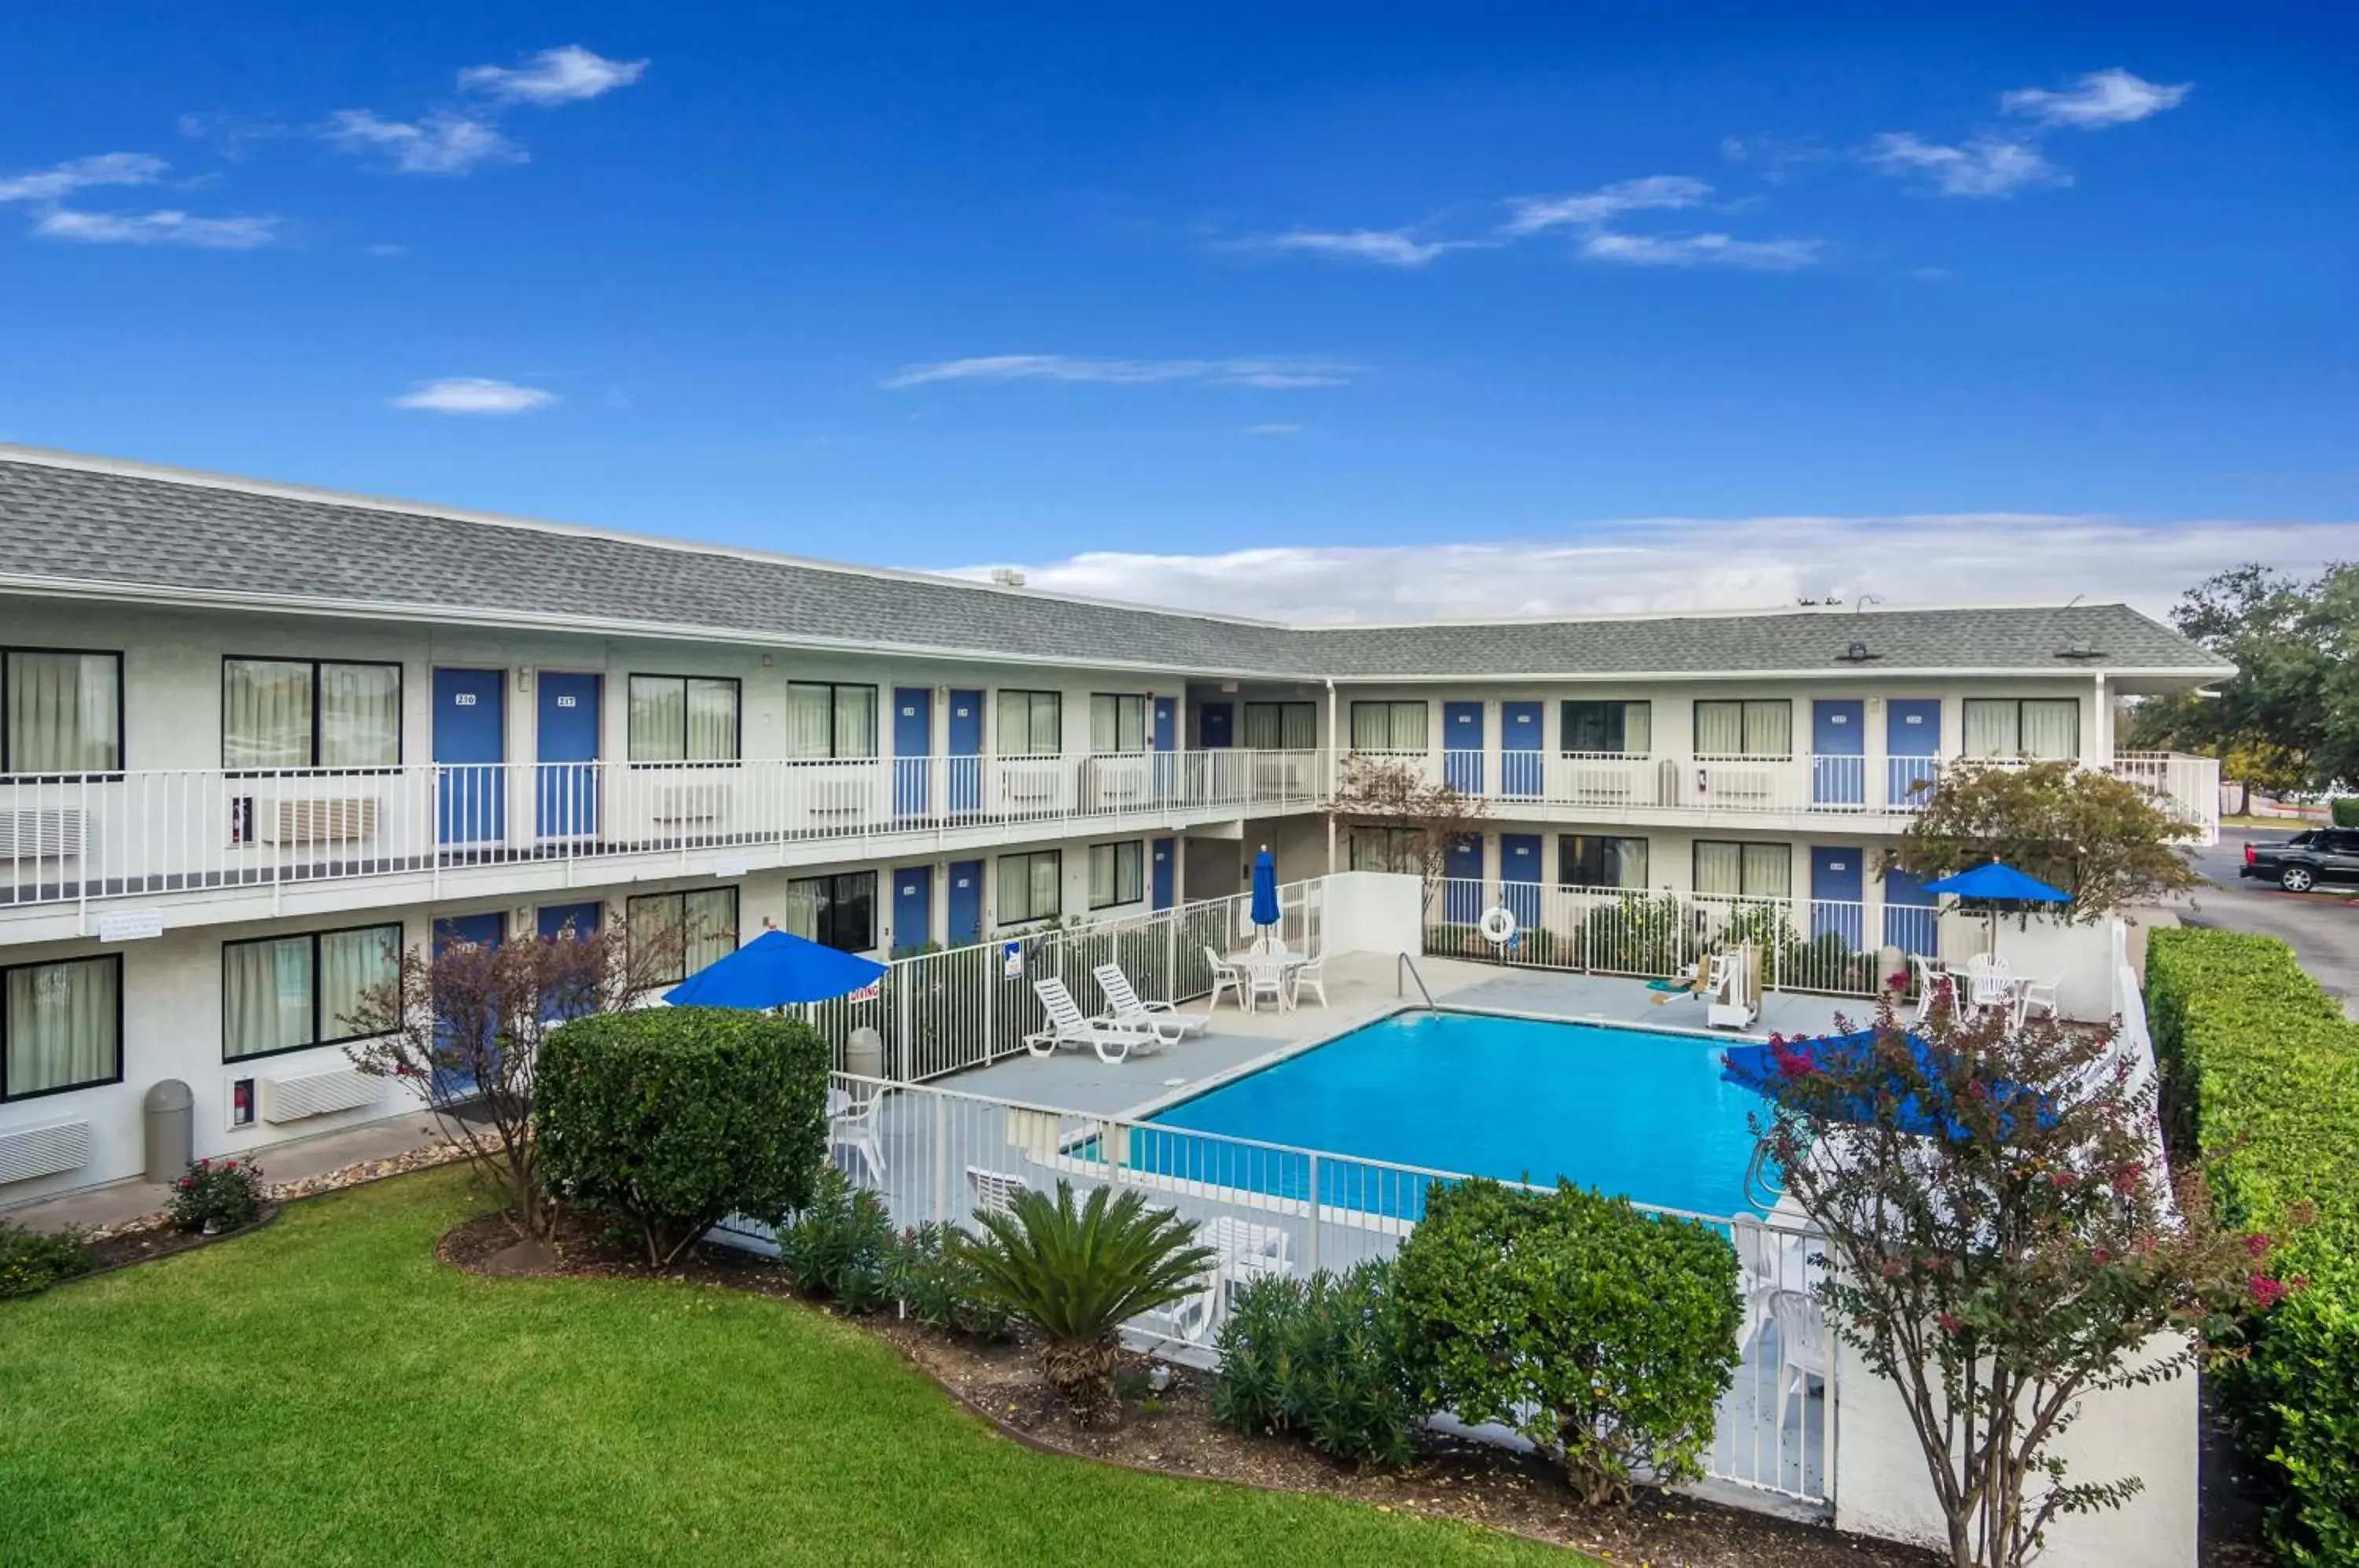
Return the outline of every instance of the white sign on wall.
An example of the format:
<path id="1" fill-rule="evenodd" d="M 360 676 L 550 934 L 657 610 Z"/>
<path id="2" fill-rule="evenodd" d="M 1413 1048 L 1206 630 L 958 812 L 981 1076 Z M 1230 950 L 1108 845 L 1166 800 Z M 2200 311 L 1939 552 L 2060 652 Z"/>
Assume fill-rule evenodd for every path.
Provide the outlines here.
<path id="1" fill-rule="evenodd" d="M 98 939 L 104 942 L 153 939 L 162 936 L 165 927 L 161 909 L 126 909 L 103 912 L 99 919 Z"/>

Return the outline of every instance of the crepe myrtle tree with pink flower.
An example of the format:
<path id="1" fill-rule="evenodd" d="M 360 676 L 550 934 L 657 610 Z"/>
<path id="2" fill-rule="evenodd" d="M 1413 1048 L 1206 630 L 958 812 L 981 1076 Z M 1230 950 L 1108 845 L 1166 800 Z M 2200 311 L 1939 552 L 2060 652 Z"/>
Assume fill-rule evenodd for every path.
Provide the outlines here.
<path id="1" fill-rule="evenodd" d="M 2114 1053 L 2114 1032 L 2042 1018 L 2017 1024 L 2000 1008 L 1961 1019 L 1944 1002 L 1910 1034 L 1886 999 L 1865 1031 L 1823 1041 L 1772 1038 L 1761 1084 L 1770 1108 L 1754 1121 L 1784 1171 L 1788 1192 L 1823 1236 L 1817 1297 L 1831 1327 L 1865 1369 L 1895 1386 L 1919 1442 L 1944 1518 L 1952 1568 L 2021 1568 L 2057 1517 L 2120 1506 L 2142 1488 L 2138 1476 L 2070 1474 L 2057 1446 L 2089 1395 L 2180 1377 L 2233 1341 L 2235 1323 L 2299 1287 L 2268 1269 L 2273 1241 L 2218 1224 L 2199 1173 L 2164 1171 L 2152 1077 Z"/>

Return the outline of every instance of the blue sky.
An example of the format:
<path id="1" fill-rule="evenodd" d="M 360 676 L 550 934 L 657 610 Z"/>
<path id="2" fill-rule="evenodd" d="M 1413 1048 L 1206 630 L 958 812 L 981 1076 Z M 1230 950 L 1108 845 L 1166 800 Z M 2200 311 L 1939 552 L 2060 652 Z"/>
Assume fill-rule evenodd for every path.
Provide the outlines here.
<path id="1" fill-rule="evenodd" d="M 21 441 L 827 556 L 942 568 L 1015 561 L 1054 585 L 1288 614 L 1626 608 L 1874 592 L 1893 600 L 2080 592 L 2154 601 L 2215 563 L 2359 554 L 2354 378 L 2354 16 L 2336 8 L 1759 6 L 1182 7 L 602 7 L 485 5 L 39 7 L 15 18 L 0 74 L 0 433 Z"/>

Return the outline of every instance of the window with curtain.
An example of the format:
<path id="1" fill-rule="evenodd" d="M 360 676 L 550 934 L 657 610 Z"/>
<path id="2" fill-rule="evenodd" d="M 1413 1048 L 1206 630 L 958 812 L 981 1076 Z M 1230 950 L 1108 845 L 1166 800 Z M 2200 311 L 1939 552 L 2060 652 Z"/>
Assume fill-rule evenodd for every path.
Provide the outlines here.
<path id="1" fill-rule="evenodd" d="M 1698 840 L 1694 845 L 1694 890 L 1700 894 L 1723 897 L 1784 898 L 1791 896 L 1791 847 L 1785 844 Z"/>
<path id="2" fill-rule="evenodd" d="M 1090 698 L 1091 751 L 1096 754 L 1144 752 L 1147 747 L 1146 699 L 1140 695 L 1095 693 Z"/>
<path id="3" fill-rule="evenodd" d="M 1138 841 L 1091 845 L 1089 852 L 1090 906 L 1094 909 L 1140 902 L 1144 898 L 1144 844 Z"/>
<path id="4" fill-rule="evenodd" d="M 223 766 L 232 771 L 311 768 L 358 768 L 396 767 L 401 760 L 402 669 L 396 663 L 232 658 L 223 660 Z"/>
<path id="5" fill-rule="evenodd" d="M 0 713 L 5 713 L 5 726 L 0 726 L 0 773 L 53 775 L 116 771 L 122 768 L 121 654 L 20 649 L 0 651 Z"/>
<path id="6" fill-rule="evenodd" d="M 1767 700 L 1699 700 L 1694 706 L 1696 755 L 1709 757 L 1785 757 L 1792 755 L 1792 704 L 1789 699 Z"/>
<path id="7" fill-rule="evenodd" d="M 1962 705 L 1962 754 L 1970 758 L 2020 758 L 2037 760 L 2071 760 L 2080 757 L 2079 702 L 2069 699 L 1966 699 Z"/>
<path id="8" fill-rule="evenodd" d="M 396 924 L 223 943 L 223 1059 L 232 1062 L 360 1038 L 352 1024 L 371 991 L 397 981 L 402 926 Z"/>
<path id="9" fill-rule="evenodd" d="M 1428 749 L 1427 702 L 1422 701 L 1354 702 L 1350 705 L 1351 746 L 1354 751 L 1391 752 L 1424 754 Z"/>
<path id="10" fill-rule="evenodd" d="M 1349 869 L 1402 873 L 1419 873 L 1423 870 L 1416 830 L 1387 827 L 1355 827 L 1351 830 L 1348 844 Z"/>
<path id="11" fill-rule="evenodd" d="M 737 950 L 738 888 L 732 886 L 631 897 L 625 903 L 626 928 L 634 941 L 663 952 L 668 961 L 650 984 L 670 985 Z"/>
<path id="12" fill-rule="evenodd" d="M 1051 756 L 1062 751 L 1061 719 L 1061 694 L 1054 691 L 1002 690 L 997 694 L 996 752 L 1001 757 Z"/>
<path id="13" fill-rule="evenodd" d="M 627 682 L 627 756 L 631 762 L 734 761 L 740 757 L 741 686 L 734 678 L 687 677 L 632 674 Z"/>
<path id="14" fill-rule="evenodd" d="M 119 954 L 102 957 L 25 965 L 0 970 L 0 1102 L 122 1081 L 122 971 Z"/>
<path id="15" fill-rule="evenodd" d="M 1645 701 L 1564 701 L 1560 712 L 1560 750 L 1566 754 L 1645 757 L 1651 753 L 1651 702 Z"/>
<path id="16" fill-rule="evenodd" d="M 1061 853 L 1052 850 L 1003 855 L 998 858 L 996 922 L 1003 926 L 1058 919 L 1061 911 Z"/>
<path id="17" fill-rule="evenodd" d="M 1244 704 L 1244 746 L 1258 750 L 1310 750 L 1317 748 L 1317 706 L 1310 702 L 1249 702 Z"/>
<path id="18" fill-rule="evenodd" d="M 1559 883 L 1567 887 L 1643 888 L 1648 886 L 1648 840 L 1643 837 L 1567 834 L 1560 837 Z"/>
<path id="19" fill-rule="evenodd" d="M 788 756 L 797 758 L 866 758 L 877 756 L 877 688 L 868 685 L 790 682 L 788 687 Z"/>
<path id="20" fill-rule="evenodd" d="M 873 871 L 790 879 L 788 885 L 788 931 L 845 953 L 864 953 L 875 946 L 875 899 L 877 878 Z"/>

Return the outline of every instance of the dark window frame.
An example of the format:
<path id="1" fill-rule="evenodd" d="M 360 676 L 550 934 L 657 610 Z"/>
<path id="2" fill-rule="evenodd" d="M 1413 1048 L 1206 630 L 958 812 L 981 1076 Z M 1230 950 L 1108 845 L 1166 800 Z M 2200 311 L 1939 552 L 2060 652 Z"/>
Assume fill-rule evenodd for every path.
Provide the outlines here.
<path id="1" fill-rule="evenodd" d="M 1063 853 L 1061 849 L 1053 848 L 1044 850 L 1009 851 L 994 857 L 994 923 L 999 927 L 1062 919 L 1063 903 Z M 1031 912 L 1014 917 L 995 906 L 1005 885 L 1003 864 L 1010 858 L 1020 858 L 1027 862 L 1027 892 L 1032 886 L 1028 871 L 1029 863 L 1043 858 L 1050 859 L 1057 867 L 1056 884 L 1058 895 L 1055 908 L 1045 913 Z"/>
<path id="2" fill-rule="evenodd" d="M 1387 746 L 1367 749 L 1370 756 L 1422 756 L 1430 754 L 1433 736 L 1431 705 L 1427 699 L 1353 699 L 1347 715 L 1347 735 L 1353 740 L 1352 749 L 1356 752 L 1361 749 L 1355 741 L 1358 733 L 1357 713 L 1363 707 L 1382 707 L 1387 710 L 1386 724 Z M 1412 706 L 1420 710 L 1424 722 L 1427 744 L 1412 750 L 1390 745 L 1394 724 L 1393 711 Z"/>
<path id="3" fill-rule="evenodd" d="M 1417 873 L 1422 871 L 1422 854 L 1414 846 L 1420 831 L 1411 828 L 1382 824 L 1355 824 L 1349 829 L 1346 843 L 1347 869 L 1355 870 L 1375 869 L 1386 871 Z M 1371 840 L 1381 840 L 1385 847 L 1379 866 L 1360 865 L 1361 844 Z"/>
<path id="4" fill-rule="evenodd" d="M 625 757 L 626 768 L 712 768 L 740 766 L 744 763 L 744 679 L 734 676 L 654 671 L 625 671 L 624 679 Z M 632 683 L 639 680 L 680 681 L 682 685 L 681 757 L 675 759 L 641 760 L 632 757 Z M 732 755 L 725 758 L 693 758 L 686 756 L 690 728 L 686 683 L 694 681 L 725 683 L 734 688 Z"/>
<path id="5" fill-rule="evenodd" d="M 1090 697 L 1091 754 L 1104 756 L 1141 755 L 1152 749 L 1153 718 L 1150 702 L 1145 694 L 1136 692 L 1092 691 Z M 1095 745 L 1095 705 L 1102 698 L 1115 702 L 1115 744 L 1111 751 L 1100 752 Z M 1135 748 L 1122 746 L 1123 716 L 1127 703 L 1136 703 L 1139 720 L 1138 735 L 1139 743 Z M 1061 743 L 1061 713 L 1060 727 Z"/>
<path id="6" fill-rule="evenodd" d="M 1093 844 L 1088 847 L 1093 857 L 1101 849 L 1114 851 L 1114 897 L 1103 903 L 1096 898 L 1093 874 L 1088 905 L 1093 911 L 1142 902 L 1147 898 L 1145 840 L 1131 839 Z M 1131 852 L 1133 877 L 1136 890 L 1128 898 L 1123 897 L 1123 853 L 1125 849 Z"/>
<path id="7" fill-rule="evenodd" d="M 1560 699 L 1559 748 L 1560 755 L 1614 757 L 1643 759 L 1652 755 L 1652 699 Z M 1604 747 L 1582 747 L 1572 745 L 1568 737 L 1572 727 L 1571 720 L 1575 708 L 1601 710 L 1602 727 L 1609 734 L 1614 727 L 1621 727 L 1625 733 L 1623 747 L 1617 750 Z M 1648 710 L 1649 751 L 1634 752 L 1627 749 L 1626 728 L 1627 710 L 1635 707 Z M 1617 724 L 1607 718 L 1603 710 L 1622 709 Z"/>
<path id="8" fill-rule="evenodd" d="M 995 756 L 1000 757 L 1046 757 L 1064 755 L 1066 738 L 1063 719 L 1062 691 L 1058 690 L 1005 687 L 994 689 L 992 704 L 993 730 L 992 742 Z M 1057 713 L 1057 746 L 1051 750 L 1037 751 L 1030 749 L 1031 715 L 1034 702 L 1046 697 Z M 1000 721 L 1005 700 L 1012 695 L 1027 698 L 1026 749 L 1020 752 L 1009 751 Z"/>
<path id="9" fill-rule="evenodd" d="M 1248 749 L 1300 750 L 1315 750 L 1318 746 L 1318 703 L 1313 700 L 1256 700 L 1243 702 L 1239 719 L 1243 730 L 1239 737 Z M 1275 747 L 1255 748 L 1250 746 L 1256 710 L 1277 710 L 1279 745 Z M 1291 710 L 1301 710 L 1310 715 L 1310 741 L 1306 746 L 1296 747 L 1286 745 L 1287 715 Z"/>
<path id="10" fill-rule="evenodd" d="M 1991 697 L 1968 696 L 1960 699 L 1960 734 L 1958 742 L 1962 760 L 2075 761 L 2080 757 L 2084 736 L 2085 720 L 2079 696 Z M 2071 703 L 2074 710 L 2073 751 L 2066 757 L 2033 758 L 2023 748 L 2023 707 L 2027 702 Z M 1968 713 L 1977 704 L 2009 704 L 2014 705 L 2016 743 L 2013 753 L 1984 757 L 1963 757 L 1964 737 L 1969 727 Z"/>
<path id="11" fill-rule="evenodd" d="M 228 1053 L 228 995 L 229 951 L 234 948 L 265 945 L 302 938 L 310 940 L 311 1010 L 314 1029 L 323 1026 L 320 942 L 325 936 L 390 931 L 397 933 L 391 947 L 397 965 L 408 936 L 405 923 L 398 920 L 254 938 L 227 940 L 221 942 L 223 989 L 222 1000 L 221 1060 L 227 1066 L 377 1037 L 367 1034 L 345 1034 L 234 1057 Z"/>
<path id="12" fill-rule="evenodd" d="M 1719 840 L 1697 838 L 1690 842 L 1690 897 L 1712 898 L 1782 899 L 1790 902 L 1794 899 L 1795 845 L 1791 842 L 1770 840 Z M 1744 890 L 1745 848 L 1781 848 L 1786 852 L 1787 892 L 1780 894 L 1756 893 Z M 1708 844 L 1734 846 L 1739 849 L 1738 862 L 1740 890 L 1734 893 L 1705 893 L 1698 889 L 1701 850 Z"/>
<path id="13" fill-rule="evenodd" d="M 1790 760 L 1795 757 L 1795 699 L 1788 698 L 1720 698 L 1694 699 L 1690 717 L 1690 736 L 1691 749 L 1697 757 L 1751 761 Z M 1787 748 L 1781 753 L 1721 752 L 1705 752 L 1696 739 L 1701 730 L 1701 709 L 1708 705 L 1733 705 L 1738 707 L 1739 746 L 1743 746 L 1745 709 L 1755 705 L 1767 706 L 1783 705 L 1787 713 Z"/>
<path id="14" fill-rule="evenodd" d="M 1652 865 L 1652 844 L 1647 834 L 1585 832 L 1559 833 L 1557 887 L 1567 888 L 1609 888 L 1619 891 L 1643 891 L 1651 887 Z M 1643 846 L 1647 866 L 1646 877 L 1634 887 L 1622 884 L 1573 879 L 1566 875 L 1566 852 L 1574 842 L 1582 840 L 1601 844 L 1637 844 Z"/>
<path id="15" fill-rule="evenodd" d="M 405 662 L 397 659 L 321 659 L 271 654 L 230 654 L 222 656 L 220 689 L 220 750 L 224 778 L 260 778 L 289 773 L 315 773 L 342 776 L 380 776 L 399 771 L 406 763 L 408 681 Z M 229 763 L 228 666 L 236 662 L 309 665 L 311 693 L 310 709 L 310 763 L 292 768 L 232 768 Z M 393 669 L 397 675 L 395 760 L 388 764 L 328 766 L 320 763 L 323 706 L 320 696 L 321 670 L 326 665 Z"/>
<path id="16" fill-rule="evenodd" d="M 882 688 L 875 682 L 808 681 L 789 680 L 787 683 L 789 713 L 796 688 L 828 691 L 828 752 L 821 757 L 788 756 L 790 761 L 825 761 L 830 760 L 873 761 L 882 757 L 882 727 L 883 711 Z M 865 691 L 869 695 L 870 733 L 867 752 L 847 756 L 836 750 L 839 694 L 845 690 Z M 738 719 L 742 729 L 742 689 Z M 792 742 L 790 720 L 788 735 L 789 747 Z"/>
<path id="17" fill-rule="evenodd" d="M 632 911 L 632 906 L 662 898 L 677 899 L 680 904 L 680 930 L 685 931 L 685 901 L 690 895 L 727 892 L 731 899 L 729 931 L 733 938 L 742 933 L 743 911 L 742 884 L 732 882 L 707 887 L 679 888 L 639 894 L 626 894 L 624 900 L 623 914 L 625 934 L 635 927 L 636 918 Z M 648 990 L 660 985 L 676 985 L 685 980 L 688 971 L 684 944 L 679 956 L 679 973 L 668 978 L 658 978 L 648 982 Z"/>
<path id="18" fill-rule="evenodd" d="M 828 889 L 824 902 L 818 907 L 818 930 L 810 940 L 840 952 L 857 953 L 874 951 L 878 945 L 879 927 L 877 903 L 879 886 L 878 872 L 869 869 L 788 878 L 789 894 L 798 885 L 824 885 Z M 851 902 L 837 896 L 837 886 L 864 878 L 867 883 L 866 907 L 867 942 L 858 946 L 846 946 L 834 940 L 831 929 L 836 909 Z"/>
<path id="19" fill-rule="evenodd" d="M 125 1081 L 126 988 L 122 953 L 103 953 L 59 958 L 0 966 L 0 1104 L 12 1104 L 121 1083 Z M 16 971 L 86 963 L 113 964 L 115 973 L 114 1061 L 113 1076 L 16 1094 L 10 1093 L 6 1084 L 10 1045 L 6 1000 L 8 977 Z"/>
<path id="20" fill-rule="evenodd" d="M 120 650 L 21 645 L 0 645 L 0 777 L 15 783 L 37 783 L 91 779 L 107 781 L 119 781 L 127 770 L 127 708 L 125 686 L 125 654 Z M 17 654 L 111 658 L 115 672 L 115 766 L 89 773 L 16 770 L 10 750 L 13 724 L 7 703 L 10 686 L 6 667 L 9 659 Z"/>

